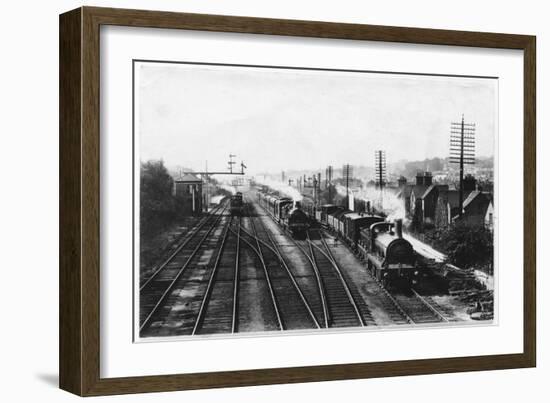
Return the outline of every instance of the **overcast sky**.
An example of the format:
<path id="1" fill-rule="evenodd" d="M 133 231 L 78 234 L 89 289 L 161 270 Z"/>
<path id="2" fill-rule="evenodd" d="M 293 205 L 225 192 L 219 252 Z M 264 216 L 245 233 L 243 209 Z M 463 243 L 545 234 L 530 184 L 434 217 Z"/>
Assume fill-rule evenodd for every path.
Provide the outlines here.
<path id="1" fill-rule="evenodd" d="M 226 170 L 229 152 L 237 155 L 249 168 L 248 173 L 267 172 L 296 169 L 316 169 L 331 164 L 338 167 L 347 162 L 356 165 L 373 165 L 374 149 L 385 149 L 389 163 L 404 159 L 411 160 L 448 156 L 450 121 L 459 121 L 463 113 L 466 121 L 476 124 L 476 156 L 493 156 L 497 107 L 496 103 L 498 84 L 497 79 L 399 75 L 393 74 L 338 72 L 263 68 L 172 64 L 137 63 L 136 93 L 139 110 L 137 116 L 136 134 L 140 142 L 140 160 L 163 159 L 168 166 L 182 166 L 198 170 L 203 169 L 207 159 L 209 169 Z"/>

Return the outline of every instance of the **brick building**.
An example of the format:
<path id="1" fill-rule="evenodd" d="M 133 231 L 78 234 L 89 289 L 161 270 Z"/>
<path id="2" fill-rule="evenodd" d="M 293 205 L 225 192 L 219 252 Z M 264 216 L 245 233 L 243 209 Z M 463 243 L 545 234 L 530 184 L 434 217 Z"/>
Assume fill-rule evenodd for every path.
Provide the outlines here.
<path id="1" fill-rule="evenodd" d="M 203 190 L 203 185 L 202 180 L 193 175 L 188 173 L 174 181 L 173 193 L 180 204 L 182 210 L 182 214 L 187 215 L 196 215 L 201 213 L 203 207 L 202 202 L 203 198 L 202 194 Z"/>

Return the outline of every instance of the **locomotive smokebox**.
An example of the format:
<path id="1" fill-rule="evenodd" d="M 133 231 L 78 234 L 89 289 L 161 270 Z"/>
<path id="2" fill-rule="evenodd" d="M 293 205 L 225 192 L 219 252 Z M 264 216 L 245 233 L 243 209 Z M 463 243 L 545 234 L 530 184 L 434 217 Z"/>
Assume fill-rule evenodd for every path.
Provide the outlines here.
<path id="1" fill-rule="evenodd" d="M 395 231 L 396 235 L 398 238 L 402 238 L 403 236 L 403 220 L 401 219 L 396 219 L 395 222 Z"/>

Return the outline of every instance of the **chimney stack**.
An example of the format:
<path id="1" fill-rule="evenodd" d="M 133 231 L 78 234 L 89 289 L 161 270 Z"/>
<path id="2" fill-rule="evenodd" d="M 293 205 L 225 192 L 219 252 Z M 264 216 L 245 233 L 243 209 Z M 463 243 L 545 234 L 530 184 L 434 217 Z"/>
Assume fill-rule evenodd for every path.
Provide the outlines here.
<path id="1" fill-rule="evenodd" d="M 419 186 L 423 186 L 424 184 L 424 177 L 422 172 L 417 172 L 416 179 L 416 185 Z"/>
<path id="2" fill-rule="evenodd" d="M 396 235 L 398 238 L 402 238 L 403 236 L 403 220 L 401 219 L 396 219 L 395 222 L 395 231 Z"/>
<path id="3" fill-rule="evenodd" d="M 428 171 L 427 170 L 424 174 L 424 185 L 429 186 L 433 185 L 432 184 L 432 173 Z"/>

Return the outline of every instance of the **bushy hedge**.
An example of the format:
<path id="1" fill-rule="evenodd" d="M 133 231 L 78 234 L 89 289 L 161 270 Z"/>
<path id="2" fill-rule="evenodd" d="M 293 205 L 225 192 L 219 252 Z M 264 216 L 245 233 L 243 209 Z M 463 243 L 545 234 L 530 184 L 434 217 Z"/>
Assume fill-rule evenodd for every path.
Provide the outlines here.
<path id="1" fill-rule="evenodd" d="M 145 237 L 151 236 L 165 228 L 176 218 L 176 200 L 172 194 L 173 180 L 165 166 L 162 160 L 158 161 L 151 160 L 146 162 L 141 162 L 140 177 L 140 234 Z"/>
<path id="2" fill-rule="evenodd" d="M 493 234 L 490 230 L 483 226 L 474 226 L 465 224 L 458 221 L 441 233 L 440 244 L 444 246 L 444 251 L 448 256 L 450 262 L 455 265 L 462 268 L 478 268 L 490 273 L 493 271 Z"/>

